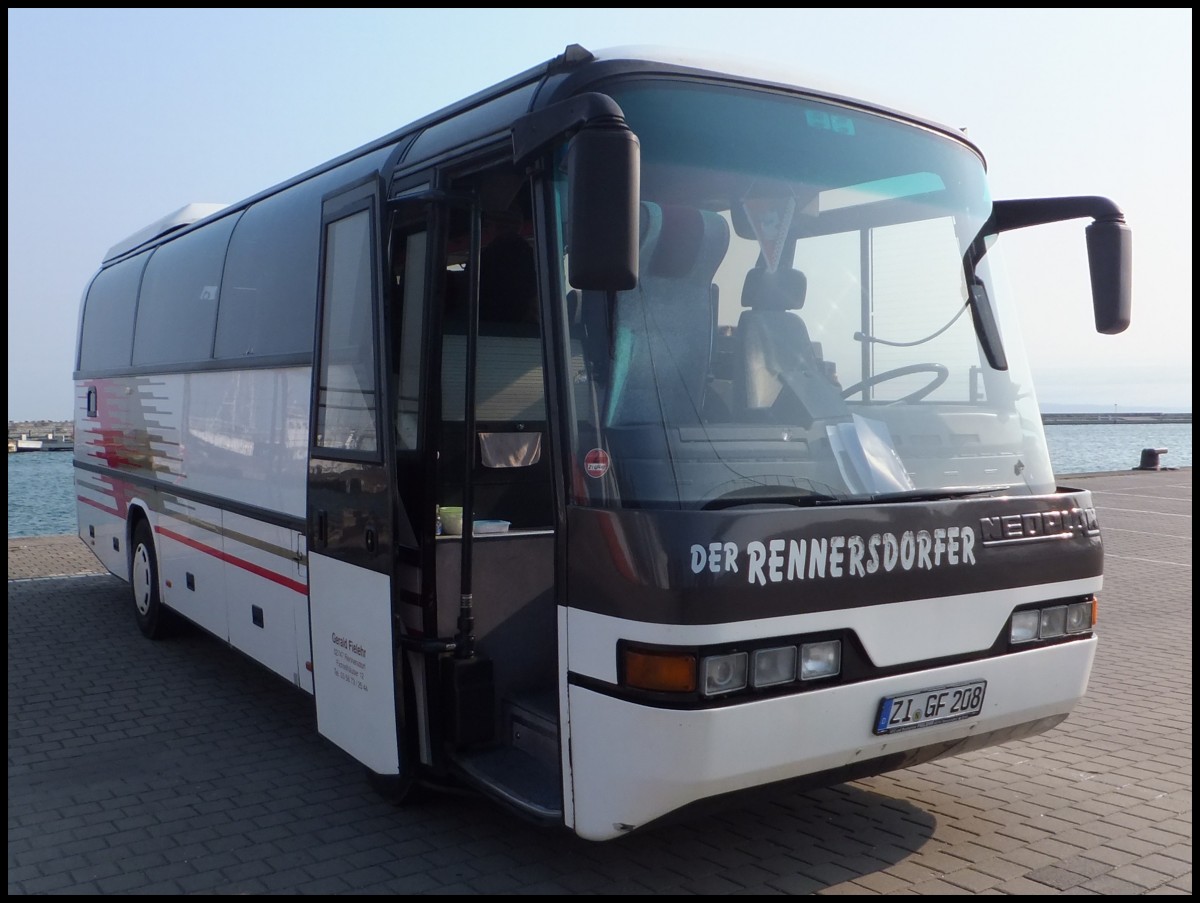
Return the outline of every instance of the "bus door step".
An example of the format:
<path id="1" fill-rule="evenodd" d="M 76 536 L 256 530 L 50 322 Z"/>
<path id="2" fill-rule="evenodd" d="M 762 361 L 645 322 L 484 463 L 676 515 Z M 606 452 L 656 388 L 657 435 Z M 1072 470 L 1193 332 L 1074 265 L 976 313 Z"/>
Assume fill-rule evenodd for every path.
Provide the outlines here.
<path id="1" fill-rule="evenodd" d="M 557 824 L 562 818 L 561 776 L 557 767 L 552 768 L 525 752 L 508 746 L 497 746 L 490 749 L 472 751 L 455 755 L 455 765 L 467 781 L 482 792 L 528 818 L 549 824 Z"/>
<path id="2" fill-rule="evenodd" d="M 527 817 L 550 823 L 558 823 L 562 817 L 562 799 L 557 720 L 552 713 L 556 711 L 557 697 L 551 693 L 504 702 L 501 744 L 484 749 L 461 751 L 455 756 L 456 765 L 480 789 Z"/>
<path id="3" fill-rule="evenodd" d="M 527 753 L 542 762 L 557 769 L 560 756 L 557 723 L 557 696 L 552 690 L 544 693 L 532 694 L 505 701 L 503 708 L 504 734 L 507 745 Z"/>

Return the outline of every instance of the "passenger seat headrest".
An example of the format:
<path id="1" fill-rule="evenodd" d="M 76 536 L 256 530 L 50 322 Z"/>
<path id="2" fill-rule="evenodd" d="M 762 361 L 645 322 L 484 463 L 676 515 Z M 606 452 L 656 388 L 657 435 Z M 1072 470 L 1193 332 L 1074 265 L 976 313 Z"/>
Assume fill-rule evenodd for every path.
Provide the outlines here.
<path id="1" fill-rule="evenodd" d="M 699 209 L 688 207 L 663 205 L 661 209 L 661 231 L 649 262 L 648 273 L 655 276 L 670 278 L 685 276 L 691 272 L 703 247 L 705 227 L 703 216 Z"/>
<path id="2" fill-rule="evenodd" d="M 789 267 L 777 270 L 773 274 L 761 267 L 756 267 L 748 272 L 744 283 L 741 306 L 759 310 L 800 310 L 805 303 L 807 280 L 803 272 Z"/>

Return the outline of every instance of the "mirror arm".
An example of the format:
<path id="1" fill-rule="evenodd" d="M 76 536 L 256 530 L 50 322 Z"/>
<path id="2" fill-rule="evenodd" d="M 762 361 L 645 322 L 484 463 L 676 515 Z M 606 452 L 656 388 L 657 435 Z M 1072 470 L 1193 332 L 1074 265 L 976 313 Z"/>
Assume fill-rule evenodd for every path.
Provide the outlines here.
<path id="1" fill-rule="evenodd" d="M 528 114 L 515 122 L 512 128 L 513 160 L 515 164 L 522 165 L 553 141 L 585 126 L 600 124 L 622 126 L 626 124 L 623 112 L 617 103 L 609 96 L 595 91 L 578 95 L 538 111 Z"/>
<path id="2" fill-rule="evenodd" d="M 1093 217 L 1093 222 L 1085 229 L 1096 330 L 1103 334 L 1118 334 L 1128 327 L 1131 317 L 1132 255 L 1132 237 L 1123 213 L 1115 203 L 1104 197 L 1083 196 L 1075 197 L 994 201 L 992 220 L 997 232 L 1084 217 Z"/>
<path id="3" fill-rule="evenodd" d="M 1005 200 L 994 202 L 993 207 L 995 225 L 998 232 L 1078 218 L 1090 217 L 1096 220 L 1125 224 L 1124 214 L 1114 202 L 1107 198 L 1096 196 L 1073 197 Z"/>

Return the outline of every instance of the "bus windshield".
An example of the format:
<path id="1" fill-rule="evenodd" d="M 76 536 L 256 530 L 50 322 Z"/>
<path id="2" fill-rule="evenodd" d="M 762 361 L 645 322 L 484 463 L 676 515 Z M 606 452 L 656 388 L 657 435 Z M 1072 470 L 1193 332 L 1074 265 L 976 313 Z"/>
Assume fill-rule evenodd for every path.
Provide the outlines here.
<path id="1" fill-rule="evenodd" d="M 608 86 L 642 145 L 639 286 L 613 296 L 565 287 L 563 301 L 571 346 L 568 400 L 576 466 L 572 500 L 581 505 L 710 509 L 746 504 L 824 504 L 949 497 L 977 493 L 1044 494 L 1054 487 L 1041 421 L 1014 315 L 1002 297 L 984 163 L 973 147 L 946 134 L 878 112 L 798 95 L 657 79 Z M 569 206 L 565 176 L 556 183 L 558 210 Z"/>

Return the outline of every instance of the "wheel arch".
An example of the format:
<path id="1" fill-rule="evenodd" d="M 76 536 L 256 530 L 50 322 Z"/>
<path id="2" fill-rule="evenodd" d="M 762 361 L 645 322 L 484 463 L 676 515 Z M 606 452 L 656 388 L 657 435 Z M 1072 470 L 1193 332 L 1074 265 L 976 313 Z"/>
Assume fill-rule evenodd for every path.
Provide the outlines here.
<path id="1" fill-rule="evenodd" d="M 131 576 L 133 563 L 132 558 L 134 551 L 134 537 L 138 527 L 141 523 L 145 523 L 150 533 L 151 542 L 154 543 L 154 528 L 147 508 L 141 502 L 134 502 L 129 505 L 125 525 L 125 546 L 126 574 Z"/>

